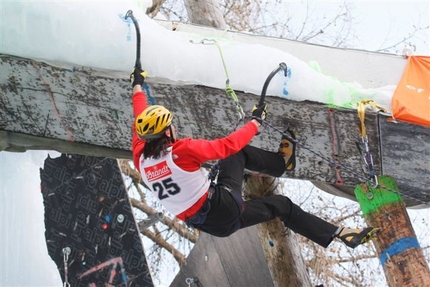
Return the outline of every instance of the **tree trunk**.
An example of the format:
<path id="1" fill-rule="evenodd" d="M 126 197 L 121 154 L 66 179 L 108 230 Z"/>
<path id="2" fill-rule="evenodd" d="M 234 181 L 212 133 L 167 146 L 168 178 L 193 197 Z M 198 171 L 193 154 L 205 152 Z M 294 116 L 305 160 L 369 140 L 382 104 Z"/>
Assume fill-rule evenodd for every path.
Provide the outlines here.
<path id="1" fill-rule="evenodd" d="M 220 29 L 226 29 L 226 23 L 222 14 L 219 8 L 219 3 L 215 0 L 184 0 L 185 6 L 187 10 L 188 16 L 191 23 L 206 26 L 208 26 Z"/>
<path id="2" fill-rule="evenodd" d="M 258 232 L 263 248 L 268 266 L 271 273 L 274 285 L 279 287 L 300 286 L 312 286 L 306 270 L 306 266 L 302 257 L 299 244 L 295 235 L 291 230 L 287 229 L 279 219 L 275 219 L 269 222 L 257 225 Z M 271 177 L 254 175 L 247 178 L 245 188 L 248 192 L 248 197 L 259 197 L 266 196 L 277 193 L 279 179 Z"/>
<path id="3" fill-rule="evenodd" d="M 380 231 L 374 243 L 389 286 L 391 287 L 400 286 L 404 287 L 421 286 L 429 286 L 430 282 L 430 271 L 421 248 L 420 247 L 406 210 L 405 205 L 401 197 L 398 193 L 398 188 L 393 178 L 386 176 L 380 176 L 379 183 L 387 188 L 372 188 L 365 184 L 358 186 L 355 191 L 356 195 L 364 214 L 365 219 L 369 226 L 378 227 Z"/>

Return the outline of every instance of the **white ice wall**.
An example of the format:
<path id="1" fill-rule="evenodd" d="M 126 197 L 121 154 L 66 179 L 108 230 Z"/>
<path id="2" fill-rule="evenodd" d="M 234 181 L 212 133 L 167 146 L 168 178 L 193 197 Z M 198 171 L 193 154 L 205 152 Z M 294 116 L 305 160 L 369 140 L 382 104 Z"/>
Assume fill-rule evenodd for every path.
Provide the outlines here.
<path id="1" fill-rule="evenodd" d="M 137 1 L 124 1 L 118 2 L 100 1 L 16 1 L 3 1 L 0 6 L 1 24 L 0 53 L 25 57 L 54 62 L 59 62 L 115 71 L 130 72 L 134 64 L 136 44 L 135 29 L 130 19 L 123 19 L 126 13 L 130 8 L 138 20 L 141 32 L 142 65 L 149 73 L 149 77 L 157 77 L 220 88 L 224 88 L 226 77 L 219 51 L 215 45 L 194 44 L 206 37 L 216 39 L 224 57 L 232 88 L 256 94 L 260 94 L 264 82 L 267 76 L 281 61 L 288 65 L 289 71 L 287 79 L 280 75 L 274 78 L 267 93 L 295 100 L 310 100 L 354 108 L 357 102 L 363 99 L 373 99 L 390 110 L 390 101 L 397 82 L 371 88 L 363 86 L 352 77 L 349 82 L 341 81 L 334 70 L 324 75 L 325 68 L 320 72 L 319 61 L 313 61 L 312 68 L 300 52 L 305 49 L 289 49 L 293 54 L 288 53 L 280 47 L 289 42 L 230 33 L 213 29 L 185 31 L 180 29 L 174 32 L 168 27 L 148 18 L 137 5 Z M 351 72 L 358 63 L 352 59 L 341 59 L 345 71 L 348 72 L 348 60 L 351 61 Z M 327 48 L 319 47 L 314 57 L 328 63 L 337 59 L 321 58 L 320 52 Z M 376 62 L 374 67 L 370 66 L 366 67 L 370 73 L 381 68 Z M 396 70 L 396 77 L 400 77 L 401 72 Z M 247 42 L 244 37 L 255 39 Z M 309 48 L 314 46 L 304 45 Z"/>

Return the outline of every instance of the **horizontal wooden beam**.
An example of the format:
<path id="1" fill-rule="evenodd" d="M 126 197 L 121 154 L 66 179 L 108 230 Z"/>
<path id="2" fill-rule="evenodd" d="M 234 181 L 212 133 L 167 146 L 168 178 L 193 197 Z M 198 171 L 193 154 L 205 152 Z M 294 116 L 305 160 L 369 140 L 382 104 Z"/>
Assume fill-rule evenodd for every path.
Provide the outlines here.
<path id="1" fill-rule="evenodd" d="M 52 140 L 54 144 L 47 144 L 45 148 L 71 153 L 70 146 L 77 146 L 76 153 L 84 153 L 81 148 L 88 145 L 101 150 L 96 155 L 120 158 L 129 158 L 131 146 L 131 126 L 133 119 L 131 103 L 131 86 L 127 74 L 92 69 L 83 67 L 50 65 L 46 63 L 2 55 L 0 59 L 0 130 L 7 132 L 10 143 L 2 137 L 2 149 L 7 150 L 19 149 L 18 136 L 24 135 Z M 366 179 L 357 145 L 362 140 L 357 127 L 358 119 L 356 110 L 329 107 L 320 103 L 303 101 L 299 102 L 276 97 L 267 97 L 269 108 L 268 122 L 281 131 L 289 127 L 296 131 L 299 143 L 297 151 L 297 167 L 294 172 L 286 173 L 285 177 L 312 181 L 331 188 L 340 195 L 353 197 L 353 187 Z M 368 112 L 365 120 L 370 152 L 373 156 L 374 167 L 377 174 L 387 170 L 403 186 L 420 201 L 429 201 L 429 173 L 430 129 L 414 125 L 387 122 L 385 117 Z M 146 86 L 150 103 L 165 105 L 174 113 L 174 122 L 182 137 L 201 137 L 211 139 L 224 136 L 233 130 L 238 119 L 233 101 L 226 95 L 224 90 L 169 81 L 163 79 L 149 78 Z M 266 149 L 276 151 L 281 137 L 280 133 L 266 126 L 253 141 L 253 145 Z M 249 112 L 260 96 L 236 91 L 244 110 Z M 21 145 L 21 149 L 32 149 L 27 137 Z M 44 148 L 39 139 L 38 149 Z M 398 152 L 403 155 L 399 164 Z M 335 168 L 334 163 L 338 163 L 339 168 Z"/>

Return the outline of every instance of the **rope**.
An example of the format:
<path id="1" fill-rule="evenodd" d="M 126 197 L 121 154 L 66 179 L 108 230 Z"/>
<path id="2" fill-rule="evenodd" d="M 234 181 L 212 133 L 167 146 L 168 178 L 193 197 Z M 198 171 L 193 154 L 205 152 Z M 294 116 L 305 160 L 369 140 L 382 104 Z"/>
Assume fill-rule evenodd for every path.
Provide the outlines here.
<path id="1" fill-rule="evenodd" d="M 239 118 L 238 122 L 235 127 L 235 129 L 237 128 L 241 121 L 243 121 L 245 117 L 245 114 L 241 105 L 235 92 L 231 87 L 230 84 L 230 80 L 227 67 L 222 50 L 220 46 L 215 39 L 209 39 L 205 38 L 200 41 L 201 42 L 195 43 L 194 41 L 190 40 L 191 43 L 196 44 L 210 45 L 214 45 L 217 47 L 223 66 L 226 77 L 226 94 L 232 98 L 235 103 L 237 112 L 238 112 Z"/>
<path id="2" fill-rule="evenodd" d="M 220 46 L 215 39 L 211 39 L 203 38 L 200 42 L 196 43 L 190 39 L 190 42 L 194 44 L 213 45 L 217 47 L 223 66 L 226 78 L 226 89 L 225 87 L 226 94 L 232 98 L 235 104 L 237 113 L 239 118 L 233 130 L 234 132 L 240 124 L 245 118 L 245 114 L 237 96 L 234 90 L 230 87 L 230 81 L 227 66 Z M 208 178 L 213 182 L 217 176 L 219 169 L 220 161 L 218 160 L 211 168 L 209 172 Z"/>

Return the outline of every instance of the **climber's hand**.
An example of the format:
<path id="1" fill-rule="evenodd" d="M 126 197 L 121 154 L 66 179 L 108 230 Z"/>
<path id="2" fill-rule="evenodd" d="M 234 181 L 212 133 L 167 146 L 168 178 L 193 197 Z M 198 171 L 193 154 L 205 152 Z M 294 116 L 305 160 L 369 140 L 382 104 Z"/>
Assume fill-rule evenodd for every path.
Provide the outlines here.
<path id="1" fill-rule="evenodd" d="M 132 83 L 132 87 L 136 86 L 134 85 L 138 85 L 142 86 L 146 77 L 147 77 L 147 72 L 138 67 L 134 67 L 134 69 L 132 73 L 130 75 L 130 79 Z"/>
<path id="2" fill-rule="evenodd" d="M 264 103 L 263 105 L 258 107 L 255 104 L 252 110 L 252 114 L 251 118 L 256 120 L 261 124 L 266 119 L 267 115 L 267 104 Z"/>

